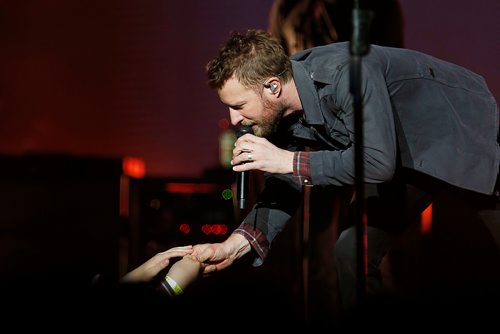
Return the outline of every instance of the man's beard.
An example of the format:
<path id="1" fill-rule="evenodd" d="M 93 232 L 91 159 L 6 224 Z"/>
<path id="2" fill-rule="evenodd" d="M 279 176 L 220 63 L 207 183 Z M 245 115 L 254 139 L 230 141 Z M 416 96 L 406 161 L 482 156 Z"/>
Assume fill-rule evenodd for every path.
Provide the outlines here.
<path id="1" fill-rule="evenodd" d="M 265 111 L 262 118 L 260 122 L 255 124 L 258 127 L 254 128 L 255 135 L 261 137 L 268 138 L 277 132 L 282 119 L 287 108 L 283 103 L 275 104 L 269 103 L 271 102 L 264 101 L 263 105 Z"/>

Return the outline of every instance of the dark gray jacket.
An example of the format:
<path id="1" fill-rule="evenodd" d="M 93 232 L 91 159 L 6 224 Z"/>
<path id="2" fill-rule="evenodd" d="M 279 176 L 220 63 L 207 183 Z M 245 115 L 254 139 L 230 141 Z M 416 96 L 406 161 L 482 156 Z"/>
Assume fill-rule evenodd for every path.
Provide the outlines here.
<path id="1" fill-rule="evenodd" d="M 482 77 L 464 68 L 412 50 L 372 46 L 368 55 L 362 58 L 362 92 L 363 96 L 365 172 L 366 182 L 380 183 L 390 179 L 394 170 L 398 144 L 403 167 L 411 168 L 462 188 L 491 195 L 499 171 L 500 147 L 497 140 L 499 120 L 497 104 Z M 307 124 L 324 128 L 329 136 L 347 146 L 346 150 L 311 152 L 311 176 L 313 184 L 328 184 L 341 185 L 354 183 L 353 133 L 354 129 L 352 98 L 349 89 L 349 54 L 348 43 L 334 43 L 329 45 L 307 50 L 292 56 L 294 77 L 301 99 Z"/>
<path id="2" fill-rule="evenodd" d="M 363 97 L 364 163 L 366 183 L 381 183 L 391 180 L 396 168 L 399 154 L 402 167 L 416 170 L 461 188 L 484 194 L 492 194 L 499 170 L 500 148 L 498 141 L 499 117 L 497 104 L 482 77 L 464 68 L 416 51 L 372 45 L 368 54 L 362 58 L 362 78 L 361 89 Z M 350 57 L 349 44 L 345 42 L 322 46 L 300 52 L 292 56 L 293 75 L 304 110 L 303 118 L 291 126 L 290 142 L 298 139 L 320 144 L 323 149 L 310 152 L 310 168 L 312 184 L 342 186 L 355 184 L 354 157 L 354 121 L 352 95 L 350 91 L 349 70 Z M 263 195 L 237 231 L 246 235 L 244 224 L 255 226 L 267 242 L 256 242 L 257 238 L 248 238 L 259 255 L 255 265 L 261 264 L 272 241 L 284 227 L 299 205 L 301 188 L 290 175 L 278 175 L 267 179 Z"/>

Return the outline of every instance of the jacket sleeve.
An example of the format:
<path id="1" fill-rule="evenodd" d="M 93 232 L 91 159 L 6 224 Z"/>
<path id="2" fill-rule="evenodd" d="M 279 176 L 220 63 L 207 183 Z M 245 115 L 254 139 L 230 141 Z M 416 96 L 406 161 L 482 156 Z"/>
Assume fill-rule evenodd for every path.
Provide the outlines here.
<path id="1" fill-rule="evenodd" d="M 389 95 L 382 70 L 377 67 L 363 64 L 361 88 L 363 103 L 363 142 L 364 180 L 368 183 L 380 183 L 392 179 L 395 170 L 397 158 L 397 151 L 395 126 L 393 112 Z M 343 150 L 310 152 L 310 169 L 311 181 L 313 185 L 351 185 L 355 183 L 354 120 L 353 99 L 349 87 L 349 66 L 345 66 L 340 73 L 336 86 L 329 89 L 335 90 L 333 97 L 324 95 L 320 102 L 324 113 L 335 111 L 338 124 L 327 124 L 331 131 L 335 131 L 335 126 L 341 126 L 350 138 L 351 145 Z"/>
<path id="2" fill-rule="evenodd" d="M 249 213 L 240 225 L 233 233 L 237 233 L 243 235 L 250 243 L 257 256 L 254 260 L 253 265 L 259 266 L 263 263 L 269 252 L 272 242 L 285 227 L 297 210 L 300 204 L 302 189 L 301 185 L 294 181 L 292 175 L 275 175 L 267 174 L 265 185 L 263 192 L 259 196 L 258 200 Z"/>

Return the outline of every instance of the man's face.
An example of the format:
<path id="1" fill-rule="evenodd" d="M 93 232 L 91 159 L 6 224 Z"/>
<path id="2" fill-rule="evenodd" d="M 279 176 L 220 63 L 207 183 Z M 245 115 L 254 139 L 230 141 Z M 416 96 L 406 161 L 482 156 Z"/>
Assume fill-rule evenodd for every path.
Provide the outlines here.
<path id="1" fill-rule="evenodd" d="M 231 123 L 235 126 L 239 124 L 251 126 L 255 135 L 262 137 L 268 137 L 275 132 L 284 113 L 285 109 L 283 103 L 278 102 L 277 97 L 262 86 L 262 91 L 259 93 L 252 89 L 244 87 L 236 78 L 232 77 L 225 84 L 218 92 L 220 100 L 229 108 Z"/>

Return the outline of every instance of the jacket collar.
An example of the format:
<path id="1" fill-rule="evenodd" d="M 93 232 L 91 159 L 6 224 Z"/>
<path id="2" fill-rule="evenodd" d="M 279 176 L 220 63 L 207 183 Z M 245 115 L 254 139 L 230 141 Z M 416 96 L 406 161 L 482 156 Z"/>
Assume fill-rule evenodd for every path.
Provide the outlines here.
<path id="1" fill-rule="evenodd" d="M 320 104 L 314 81 L 311 74 L 310 74 L 301 62 L 291 59 L 294 81 L 300 98 L 304 113 L 304 117 L 308 125 L 323 125 L 324 121 L 321 112 Z"/>

